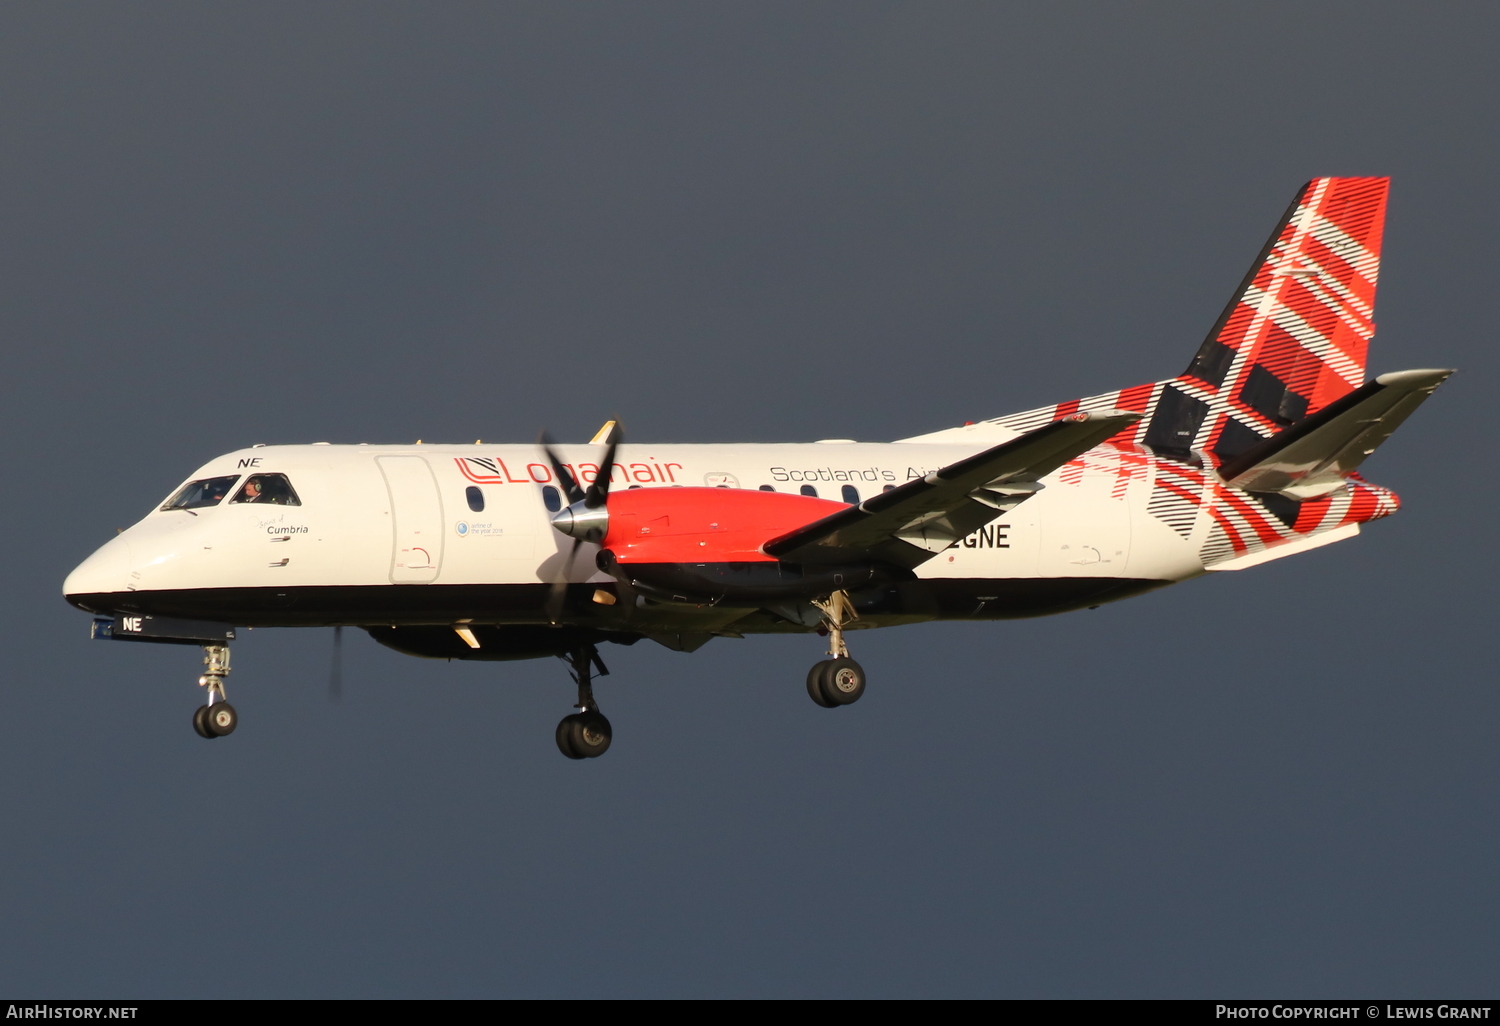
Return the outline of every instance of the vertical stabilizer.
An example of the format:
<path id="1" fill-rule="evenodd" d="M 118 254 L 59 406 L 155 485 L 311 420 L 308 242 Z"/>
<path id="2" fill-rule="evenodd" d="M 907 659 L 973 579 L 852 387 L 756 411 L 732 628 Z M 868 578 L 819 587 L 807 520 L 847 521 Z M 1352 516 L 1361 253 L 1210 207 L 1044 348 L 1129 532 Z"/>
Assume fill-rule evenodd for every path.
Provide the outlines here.
<path id="1" fill-rule="evenodd" d="M 992 443 L 1074 413 L 1117 409 L 1143 413 L 1144 420 L 1119 435 L 1118 442 L 1143 443 L 1166 455 L 1210 452 L 1220 461 L 1232 459 L 1286 427 L 1298 423 L 1361 386 L 1365 378 L 1367 349 L 1375 329 L 1373 314 L 1389 178 L 1378 177 L 1324 177 L 1308 182 L 1299 192 L 1183 375 L 907 439 L 901 441 Z"/>
<path id="2" fill-rule="evenodd" d="M 1359 387 L 1365 379 L 1367 349 L 1375 329 L 1373 316 L 1389 178 L 1318 178 L 1305 185 L 1183 375 L 1172 385 L 1177 396 L 1158 412 L 1144 440 L 1159 447 L 1210 450 L 1221 459 L 1231 458 L 1285 427 L 1295 424 Z"/>

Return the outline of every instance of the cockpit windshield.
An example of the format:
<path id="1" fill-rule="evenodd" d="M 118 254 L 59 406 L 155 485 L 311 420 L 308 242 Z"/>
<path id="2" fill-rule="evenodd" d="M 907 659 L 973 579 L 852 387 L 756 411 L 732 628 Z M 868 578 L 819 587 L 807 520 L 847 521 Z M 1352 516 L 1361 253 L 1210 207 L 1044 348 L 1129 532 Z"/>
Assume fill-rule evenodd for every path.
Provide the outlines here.
<path id="1" fill-rule="evenodd" d="M 231 475 L 193 481 L 183 487 L 161 507 L 162 510 L 193 509 L 217 505 L 229 492 L 240 475 Z"/>
<path id="2" fill-rule="evenodd" d="M 249 477 L 230 503 L 259 503 L 289 506 L 299 506 L 300 502 L 287 477 L 281 474 L 257 474 Z"/>

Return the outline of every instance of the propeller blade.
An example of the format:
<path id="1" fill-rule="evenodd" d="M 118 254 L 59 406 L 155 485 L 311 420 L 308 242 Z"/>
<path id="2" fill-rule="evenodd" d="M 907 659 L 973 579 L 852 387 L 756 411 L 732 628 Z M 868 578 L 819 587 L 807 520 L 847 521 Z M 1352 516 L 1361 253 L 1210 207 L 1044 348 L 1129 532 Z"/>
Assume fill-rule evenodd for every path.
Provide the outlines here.
<path id="1" fill-rule="evenodd" d="M 566 505 L 571 505 L 584 499 L 584 493 L 566 466 L 552 448 L 552 438 L 544 431 L 538 436 L 538 444 L 547 458 L 566 497 Z"/>
<path id="2" fill-rule="evenodd" d="M 343 625 L 337 625 L 334 629 L 333 649 L 329 680 L 329 696 L 331 701 L 337 704 L 341 701 L 343 676 L 342 671 L 342 637 Z"/>
<path id="3" fill-rule="evenodd" d="M 576 538 L 557 578 L 555 579 L 548 597 L 546 610 L 549 623 L 558 625 L 566 595 L 569 575 L 577 553 L 584 539 Z"/>
<path id="4" fill-rule="evenodd" d="M 611 421 L 611 428 L 608 435 L 606 452 L 599 465 L 600 469 L 593 484 L 589 488 L 584 497 L 585 506 L 592 509 L 605 504 L 612 479 L 612 470 L 618 445 L 623 439 L 623 432 L 616 421 Z"/>

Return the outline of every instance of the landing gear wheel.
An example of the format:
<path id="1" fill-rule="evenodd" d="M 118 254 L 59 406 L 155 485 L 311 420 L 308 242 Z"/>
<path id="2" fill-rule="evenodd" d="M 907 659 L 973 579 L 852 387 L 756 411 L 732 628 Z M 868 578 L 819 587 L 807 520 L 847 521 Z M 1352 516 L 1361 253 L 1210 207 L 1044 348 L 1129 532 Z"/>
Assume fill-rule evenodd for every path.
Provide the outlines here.
<path id="1" fill-rule="evenodd" d="M 233 707 L 226 702 L 220 702 L 206 708 L 202 717 L 205 727 L 215 736 L 226 736 L 232 733 L 237 726 L 237 714 Z"/>
<path id="2" fill-rule="evenodd" d="M 566 717 L 558 724 L 555 735 L 557 745 L 561 753 L 569 759 L 580 760 L 586 757 L 574 750 L 571 741 L 572 726 L 577 714 Z"/>
<path id="3" fill-rule="evenodd" d="M 832 664 L 832 660 L 824 660 L 815 664 L 809 671 L 807 677 L 807 691 L 810 698 L 821 707 L 828 708 L 836 707 L 836 703 L 830 700 L 824 692 L 823 682 L 827 672 Z"/>
<path id="4" fill-rule="evenodd" d="M 193 725 L 196 733 L 201 737 L 208 739 L 212 739 L 218 736 L 210 731 L 205 718 L 209 708 L 207 705 L 199 707 L 193 715 Z"/>
<path id="5" fill-rule="evenodd" d="M 576 750 L 590 758 L 602 755 L 610 746 L 612 739 L 612 730 L 609 721 L 600 713 L 583 714 L 574 730 L 572 741 Z"/>
<path id="6" fill-rule="evenodd" d="M 824 696 L 830 703 L 838 705 L 848 705 L 854 703 L 863 695 L 866 685 L 866 676 L 861 666 L 851 658 L 845 656 L 831 660 L 821 679 L 822 691 Z"/>
<path id="7" fill-rule="evenodd" d="M 610 723 L 603 715 L 596 712 L 587 712 L 569 715 L 559 723 L 556 736 L 559 749 L 569 758 L 580 759 L 598 757 L 608 750 L 612 740 L 612 731 Z"/>

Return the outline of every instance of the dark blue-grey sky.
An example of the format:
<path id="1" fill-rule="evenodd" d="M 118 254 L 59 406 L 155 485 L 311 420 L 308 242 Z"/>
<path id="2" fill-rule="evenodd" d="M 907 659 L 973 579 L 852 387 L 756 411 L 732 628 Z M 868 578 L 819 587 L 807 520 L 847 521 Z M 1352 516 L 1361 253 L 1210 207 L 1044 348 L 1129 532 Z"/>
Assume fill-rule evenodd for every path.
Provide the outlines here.
<path id="1" fill-rule="evenodd" d="M 137 996 L 873 996 L 1495 995 L 1500 977 L 1500 705 L 1493 666 L 1495 308 L 1500 18 L 1489 4 L 441 3 L 86 4 L 57 2 L 0 7 L 0 418 L 6 450 L 0 804 L 0 991 L 31 994 Z M 557 755 L 551 729 L 573 700 L 561 664 L 455 665 L 415 660 L 349 637 L 344 703 L 328 701 L 329 631 L 242 634 L 230 684 L 242 730 L 210 745 L 192 734 L 196 650 L 87 642 L 87 619 L 59 597 L 65 572 L 211 456 L 251 442 L 347 441 L 583 439 L 616 412 L 637 440 L 887 439 L 1167 376 L 1183 367 L 1299 184 L 1321 173 L 1394 177 L 1371 370 L 1454 365 L 1461 371 L 1364 469 L 1405 496 L 1404 512 L 1340 546 L 1085 613 L 997 625 L 930 625 L 857 636 L 872 687 L 858 707 L 830 714 L 808 702 L 801 679 L 820 649 L 813 639 L 718 640 L 691 657 L 646 644 L 613 652 L 600 695 L 617 733 L 607 758 L 579 765 Z"/>

